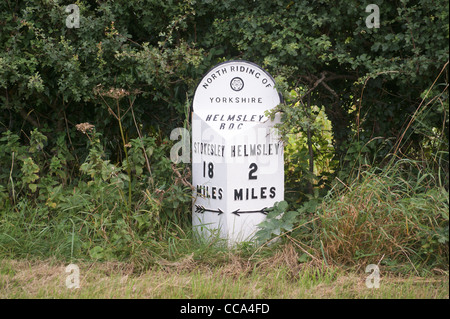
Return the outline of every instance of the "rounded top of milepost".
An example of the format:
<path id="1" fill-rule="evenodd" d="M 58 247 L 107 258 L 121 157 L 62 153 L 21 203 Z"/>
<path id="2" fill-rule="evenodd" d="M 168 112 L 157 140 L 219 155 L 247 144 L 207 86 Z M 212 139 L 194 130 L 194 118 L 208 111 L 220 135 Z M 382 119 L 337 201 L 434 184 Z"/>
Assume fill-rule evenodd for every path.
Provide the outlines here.
<path id="1" fill-rule="evenodd" d="M 233 60 L 218 64 L 214 67 L 203 77 L 198 86 L 195 93 L 193 103 L 193 109 L 195 113 L 213 112 L 211 111 L 232 112 L 238 110 L 242 112 L 250 112 L 260 114 L 275 107 L 282 102 L 279 94 L 275 88 L 275 82 L 271 75 L 259 66 L 251 62 L 242 60 Z"/>

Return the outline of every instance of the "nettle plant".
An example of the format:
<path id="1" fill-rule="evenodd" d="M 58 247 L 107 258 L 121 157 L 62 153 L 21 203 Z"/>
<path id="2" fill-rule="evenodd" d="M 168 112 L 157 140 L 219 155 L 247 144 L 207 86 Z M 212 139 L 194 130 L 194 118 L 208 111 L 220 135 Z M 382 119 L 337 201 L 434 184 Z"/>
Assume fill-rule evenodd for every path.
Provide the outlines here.
<path id="1" fill-rule="evenodd" d="M 30 141 L 29 146 L 21 145 L 19 136 L 8 131 L 2 134 L 0 148 L 2 165 L 0 179 L 2 180 L 3 190 L 8 192 L 9 196 L 3 196 L 4 200 L 10 204 L 15 202 L 19 195 L 29 193 L 35 194 L 39 186 L 42 182 L 39 174 L 42 169 L 47 156 L 42 152 L 47 142 L 47 137 L 35 129 L 30 134 Z M 55 164 L 59 155 L 55 155 L 51 160 L 53 170 L 56 171 Z M 9 167 L 5 165 L 10 163 Z M 4 201 L 3 205 L 7 205 Z"/>

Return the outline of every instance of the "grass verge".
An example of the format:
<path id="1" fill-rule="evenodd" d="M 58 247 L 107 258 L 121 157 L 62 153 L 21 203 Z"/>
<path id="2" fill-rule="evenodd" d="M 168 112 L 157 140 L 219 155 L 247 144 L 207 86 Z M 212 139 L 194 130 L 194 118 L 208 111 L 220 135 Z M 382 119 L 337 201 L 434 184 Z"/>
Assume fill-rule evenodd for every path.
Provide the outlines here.
<path id="1" fill-rule="evenodd" d="M 449 275 L 423 277 L 394 275 L 390 273 L 384 273 L 382 267 L 380 275 L 380 287 L 370 289 L 365 285 L 368 274 L 312 263 L 298 263 L 298 256 L 291 245 L 285 245 L 282 250 L 267 258 L 246 258 L 233 254 L 224 262 L 212 265 L 196 260 L 193 255 L 188 255 L 176 261 L 162 260 L 145 270 L 141 270 L 131 263 L 109 262 L 77 262 L 80 272 L 80 289 L 67 289 L 66 282 L 68 274 L 65 270 L 67 264 L 54 260 L 42 260 L 38 261 L 3 259 L 0 263 L 0 298 L 156 298 L 166 299 L 179 298 L 245 299 L 249 298 L 262 299 L 349 299 L 371 298 L 396 299 L 440 299 L 449 298 Z"/>

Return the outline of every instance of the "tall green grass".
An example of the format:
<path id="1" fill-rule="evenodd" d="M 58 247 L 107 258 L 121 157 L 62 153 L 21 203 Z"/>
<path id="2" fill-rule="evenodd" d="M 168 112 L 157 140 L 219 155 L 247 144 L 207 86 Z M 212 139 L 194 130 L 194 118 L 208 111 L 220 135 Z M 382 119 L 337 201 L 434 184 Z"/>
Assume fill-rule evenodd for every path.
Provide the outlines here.
<path id="1" fill-rule="evenodd" d="M 319 217 L 319 236 L 323 244 L 324 257 L 328 262 L 351 265 L 381 264 L 394 271 L 413 271 L 417 273 L 432 269 L 448 270 L 449 243 L 449 194 L 439 175 L 424 162 L 405 159 L 392 161 L 384 168 L 371 168 L 360 172 L 360 177 L 349 184 L 333 189 L 325 199 L 317 213 Z"/>

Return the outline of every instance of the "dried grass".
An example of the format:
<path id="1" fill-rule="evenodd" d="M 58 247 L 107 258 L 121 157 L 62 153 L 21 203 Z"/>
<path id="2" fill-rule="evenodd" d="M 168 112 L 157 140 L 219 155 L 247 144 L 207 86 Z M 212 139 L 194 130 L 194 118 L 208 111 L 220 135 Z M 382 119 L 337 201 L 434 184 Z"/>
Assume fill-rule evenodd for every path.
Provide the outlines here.
<path id="1" fill-rule="evenodd" d="M 448 298 L 448 275 L 428 278 L 416 277 L 400 278 L 382 274 L 379 290 L 368 289 L 365 284 L 365 275 L 353 273 L 346 273 L 339 269 L 335 271 L 333 267 L 317 266 L 312 263 L 298 263 L 298 255 L 293 244 L 287 244 L 278 252 L 268 258 L 254 262 L 237 255 L 230 255 L 228 261 L 219 266 L 208 267 L 204 264 L 196 263 L 190 255 L 177 262 L 164 262 L 145 271 L 137 274 L 134 265 L 115 262 L 93 263 L 80 263 L 80 289 L 68 289 L 65 285 L 66 276 L 65 265 L 54 261 L 26 261 L 4 260 L 0 262 L 0 298 L 382 298 L 386 297 L 401 298 Z"/>

